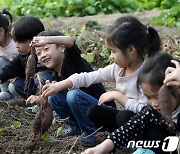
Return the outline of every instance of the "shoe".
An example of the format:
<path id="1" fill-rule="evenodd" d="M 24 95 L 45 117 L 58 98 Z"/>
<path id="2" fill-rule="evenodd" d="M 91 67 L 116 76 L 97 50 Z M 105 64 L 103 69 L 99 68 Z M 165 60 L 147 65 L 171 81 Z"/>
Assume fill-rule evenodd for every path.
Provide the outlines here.
<path id="1" fill-rule="evenodd" d="M 151 150 L 149 149 L 139 148 L 134 152 L 131 154 L 156 154 Z"/>
<path id="2" fill-rule="evenodd" d="M 31 107 L 27 107 L 25 110 L 25 113 L 32 114 L 37 114 L 39 110 L 38 111 L 38 107 L 39 106 L 35 105 Z"/>
<path id="3" fill-rule="evenodd" d="M 63 138 L 65 137 L 78 135 L 80 132 L 80 130 L 75 127 L 70 127 L 68 128 L 63 130 L 62 134 L 59 136 Z"/>
<path id="4" fill-rule="evenodd" d="M 94 132 L 88 132 L 84 131 L 81 135 L 81 138 L 80 138 L 83 145 L 83 146 L 87 147 L 91 147 L 95 146 L 101 142 L 103 140 L 98 136 L 97 135 L 97 134 L 90 135 Z"/>
<path id="5" fill-rule="evenodd" d="M 8 104 L 9 105 L 17 104 L 15 103 L 17 102 L 13 95 L 8 92 L 1 92 L 0 95 L 0 101 L 2 101 Z"/>

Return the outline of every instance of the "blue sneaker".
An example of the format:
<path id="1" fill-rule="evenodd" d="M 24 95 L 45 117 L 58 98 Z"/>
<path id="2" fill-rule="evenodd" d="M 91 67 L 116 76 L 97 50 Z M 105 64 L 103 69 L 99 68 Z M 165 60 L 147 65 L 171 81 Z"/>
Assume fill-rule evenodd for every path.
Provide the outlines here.
<path id="1" fill-rule="evenodd" d="M 101 138 L 97 136 L 97 134 L 90 135 L 93 133 L 91 132 L 84 131 L 81 135 L 81 141 L 83 145 L 83 146 L 87 147 L 91 147 L 95 146 L 101 142 Z"/>
<path id="2" fill-rule="evenodd" d="M 33 105 L 35 106 L 28 107 L 25 109 L 25 113 L 32 114 L 37 114 L 39 110 L 38 106 L 37 105 Z"/>
<path id="3" fill-rule="evenodd" d="M 139 148 L 134 152 L 131 154 L 156 154 L 151 150 L 149 149 Z"/>
<path id="4" fill-rule="evenodd" d="M 63 137 L 74 136 L 80 134 L 80 130 L 75 127 L 70 127 L 68 128 L 63 130 L 62 135 L 61 133 L 60 137 L 65 138 Z"/>
<path id="5" fill-rule="evenodd" d="M 9 105 L 17 104 L 15 103 L 17 102 L 13 95 L 8 92 L 1 92 L 0 95 L 0 101 L 7 103 Z"/>

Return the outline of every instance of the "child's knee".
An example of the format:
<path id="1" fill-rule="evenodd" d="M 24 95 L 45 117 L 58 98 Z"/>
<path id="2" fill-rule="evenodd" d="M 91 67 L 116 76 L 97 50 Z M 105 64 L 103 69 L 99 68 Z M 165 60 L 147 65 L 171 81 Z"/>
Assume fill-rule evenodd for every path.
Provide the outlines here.
<path id="1" fill-rule="evenodd" d="M 10 83 L 8 87 L 9 92 L 13 95 L 16 96 L 18 95 L 17 91 L 16 91 L 14 83 Z"/>
<path id="2" fill-rule="evenodd" d="M 72 90 L 71 90 L 67 92 L 67 94 L 66 99 L 69 104 L 72 104 L 76 102 L 77 100 L 78 95 L 80 94 L 80 90 L 76 89 Z"/>

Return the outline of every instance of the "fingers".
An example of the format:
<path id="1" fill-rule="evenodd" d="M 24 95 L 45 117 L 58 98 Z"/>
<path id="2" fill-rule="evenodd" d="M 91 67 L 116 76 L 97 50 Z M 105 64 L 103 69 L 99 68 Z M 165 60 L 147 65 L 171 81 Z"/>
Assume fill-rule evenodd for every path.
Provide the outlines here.
<path id="1" fill-rule="evenodd" d="M 166 76 L 167 75 L 174 71 L 176 68 L 170 67 L 168 67 L 165 72 Z"/>
<path id="2" fill-rule="evenodd" d="M 26 105 L 31 105 L 29 104 L 33 105 L 34 104 L 36 100 L 34 95 L 32 95 L 29 97 L 28 98 L 26 101 Z"/>
<path id="3" fill-rule="evenodd" d="M 175 64 L 176 68 L 179 68 L 180 67 L 180 63 L 178 61 L 172 60 L 170 61 Z"/>

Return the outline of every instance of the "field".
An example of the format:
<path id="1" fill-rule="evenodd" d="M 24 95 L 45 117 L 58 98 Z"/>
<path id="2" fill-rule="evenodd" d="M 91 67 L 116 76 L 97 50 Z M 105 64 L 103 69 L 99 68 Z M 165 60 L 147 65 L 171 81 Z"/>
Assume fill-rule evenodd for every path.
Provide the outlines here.
<path id="1" fill-rule="evenodd" d="M 23 99 L 19 99 L 17 105 L 9 106 L 2 102 L 0 102 L 0 154 L 58 154 L 80 154 L 85 148 L 82 146 L 77 137 L 62 139 L 56 138 L 56 141 L 50 142 L 46 142 L 42 140 L 33 141 L 32 134 L 32 126 L 34 115 L 30 115 L 25 113 L 24 111 L 26 107 Z M 102 32 L 106 25 L 121 16 L 128 15 L 132 15 L 140 19 L 143 23 L 148 25 L 149 19 L 160 14 L 160 10 L 144 11 L 141 10 L 132 14 L 123 14 L 101 15 L 81 17 L 70 17 L 66 18 L 64 17 L 60 17 L 56 19 L 53 18 L 43 19 L 42 20 L 47 29 L 67 30 L 73 28 L 78 30 L 85 24 L 89 21 L 97 21 L 102 27 Z M 157 26 L 159 27 L 155 27 L 159 33 L 161 37 L 163 42 L 165 42 L 171 37 L 175 38 L 180 39 L 180 29 L 178 28 L 162 26 Z M 51 136 L 55 136 L 57 128 L 65 125 L 59 122 L 57 122 L 52 125 L 48 132 Z M 21 126 L 17 128 L 12 128 L 13 122 L 15 121 L 20 121 Z M 113 88 L 113 84 L 106 84 L 107 91 Z M 122 154 L 123 152 L 119 152 Z"/>

